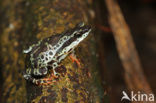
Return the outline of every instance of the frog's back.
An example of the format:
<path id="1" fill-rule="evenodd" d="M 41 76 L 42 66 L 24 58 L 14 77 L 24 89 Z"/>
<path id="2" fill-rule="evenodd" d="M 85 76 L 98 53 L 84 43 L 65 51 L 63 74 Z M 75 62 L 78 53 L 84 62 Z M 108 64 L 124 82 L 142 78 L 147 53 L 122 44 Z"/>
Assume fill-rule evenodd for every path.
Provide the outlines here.
<path id="1" fill-rule="evenodd" d="M 40 54 L 46 52 L 50 49 L 52 49 L 47 47 L 52 47 L 57 44 L 58 41 L 60 37 L 59 33 L 58 35 L 53 35 L 42 40 L 40 44 L 40 45 L 37 46 L 33 48 L 31 52 L 29 53 L 32 54 L 33 52 L 33 58 L 36 58 L 40 56 Z"/>

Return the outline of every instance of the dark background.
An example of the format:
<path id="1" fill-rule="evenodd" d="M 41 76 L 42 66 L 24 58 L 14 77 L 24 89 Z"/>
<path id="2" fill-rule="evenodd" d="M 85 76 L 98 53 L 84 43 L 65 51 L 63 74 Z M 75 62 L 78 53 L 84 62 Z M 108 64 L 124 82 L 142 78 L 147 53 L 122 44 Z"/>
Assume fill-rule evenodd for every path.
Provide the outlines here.
<path id="1" fill-rule="evenodd" d="M 155 0 L 118 0 L 119 5 L 121 9 L 126 21 L 129 26 L 132 35 L 137 51 L 138 52 L 142 67 L 146 77 L 155 95 L 156 91 L 156 42 L 156 4 Z M 110 85 L 111 103 L 118 103 L 122 102 L 120 100 L 122 96 L 122 92 L 123 90 L 127 91 L 127 87 L 124 80 L 124 70 L 118 55 L 115 42 L 113 38 L 113 37 L 112 33 L 107 32 L 103 32 L 103 41 L 105 50 L 106 64 L 108 81 L 108 85 Z M 107 12 L 105 7 L 101 7 L 103 14 L 104 19 L 103 25 L 107 26 L 108 25 L 107 15 L 104 14 L 105 13 Z M 102 1 L 101 1 L 101 2 L 105 3 Z"/>

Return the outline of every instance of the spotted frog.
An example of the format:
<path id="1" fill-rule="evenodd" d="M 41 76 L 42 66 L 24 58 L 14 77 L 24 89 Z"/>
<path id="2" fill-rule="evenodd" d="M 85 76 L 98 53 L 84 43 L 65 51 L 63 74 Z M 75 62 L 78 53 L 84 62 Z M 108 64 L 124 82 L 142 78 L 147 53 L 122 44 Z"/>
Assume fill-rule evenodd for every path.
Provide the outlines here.
<path id="1" fill-rule="evenodd" d="M 46 76 L 49 71 L 49 69 L 52 69 L 54 77 L 55 75 L 55 77 L 59 74 L 54 70 L 57 68 L 58 68 L 62 60 L 66 58 L 75 48 L 79 43 L 87 37 L 91 30 L 91 27 L 87 25 L 84 25 L 84 23 L 79 23 L 73 28 L 67 31 L 60 34 L 54 35 L 39 41 L 31 46 L 26 50 L 22 51 L 27 54 L 28 58 L 29 65 L 26 67 L 26 71 L 23 73 L 23 77 L 27 80 L 30 81 L 35 84 L 44 84 L 45 82 L 43 78 L 44 77 Z"/>

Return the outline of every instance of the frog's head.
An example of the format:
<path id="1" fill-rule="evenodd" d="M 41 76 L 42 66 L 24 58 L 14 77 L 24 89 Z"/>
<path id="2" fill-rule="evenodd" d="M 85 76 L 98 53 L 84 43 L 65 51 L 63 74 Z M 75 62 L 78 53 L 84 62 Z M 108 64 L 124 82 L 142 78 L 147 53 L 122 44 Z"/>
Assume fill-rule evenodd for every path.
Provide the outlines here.
<path id="1" fill-rule="evenodd" d="M 60 40 L 63 42 L 62 45 L 58 50 L 55 56 L 56 59 L 60 61 L 66 57 L 67 55 L 68 54 L 73 51 L 76 46 L 87 37 L 91 30 L 91 27 L 87 25 L 84 25 L 84 23 L 78 23 L 80 24 L 76 25 L 76 27 L 72 29 L 71 30 L 64 33 Z M 59 40 L 58 44 L 60 42 Z"/>

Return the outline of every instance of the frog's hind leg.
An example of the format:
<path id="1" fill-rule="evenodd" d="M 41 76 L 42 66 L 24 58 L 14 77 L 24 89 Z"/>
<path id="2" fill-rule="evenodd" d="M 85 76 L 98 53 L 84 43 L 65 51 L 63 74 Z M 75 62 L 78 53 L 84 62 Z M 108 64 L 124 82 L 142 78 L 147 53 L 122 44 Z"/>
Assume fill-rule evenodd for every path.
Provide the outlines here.
<path id="1" fill-rule="evenodd" d="M 48 78 L 40 78 L 42 79 L 32 77 L 30 74 L 28 74 L 24 73 L 23 76 L 26 80 L 33 83 L 33 84 L 40 85 L 49 85 L 57 81 L 55 79 L 52 75 Z"/>
<path id="2" fill-rule="evenodd" d="M 56 82 L 57 81 L 53 79 L 55 78 L 50 78 L 46 79 L 48 78 L 43 78 L 39 79 L 35 78 L 30 75 L 24 75 L 24 78 L 30 82 L 34 83 L 32 84 L 41 85 L 49 85 Z"/>
<path id="3" fill-rule="evenodd" d="M 43 76 L 47 75 L 48 71 L 48 68 L 46 67 L 42 67 L 40 68 L 36 68 L 32 70 L 31 71 L 31 75 L 38 76 Z"/>
<path id="4" fill-rule="evenodd" d="M 24 73 L 23 76 L 26 80 L 35 84 L 37 84 L 37 82 L 38 80 L 33 77 L 29 74 Z"/>

